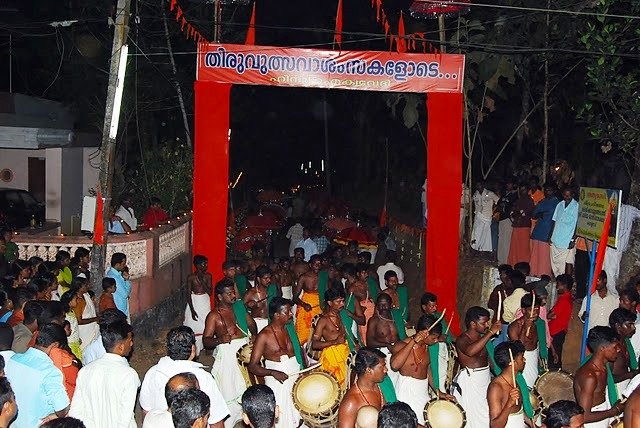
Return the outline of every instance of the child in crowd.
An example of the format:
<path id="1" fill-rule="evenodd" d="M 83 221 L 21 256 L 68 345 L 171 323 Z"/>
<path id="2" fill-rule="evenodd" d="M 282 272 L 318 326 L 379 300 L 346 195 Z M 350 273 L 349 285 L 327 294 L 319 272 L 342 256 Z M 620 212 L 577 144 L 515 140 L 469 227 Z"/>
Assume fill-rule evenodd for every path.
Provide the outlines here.
<path id="1" fill-rule="evenodd" d="M 558 358 L 549 360 L 549 369 L 554 370 L 562 369 L 562 355 L 564 342 L 568 329 L 573 307 L 573 299 L 572 295 L 573 279 L 570 275 L 562 274 L 556 278 L 557 301 L 548 315 L 549 321 L 549 332 L 552 337 L 552 346 Z"/>
<path id="2" fill-rule="evenodd" d="M 79 326 L 77 317 L 74 311 L 78 304 L 78 288 L 72 288 L 63 294 L 60 301 L 63 306 L 63 309 L 65 313 L 65 319 L 70 323 L 70 333 L 68 340 L 69 347 L 75 356 L 80 360 L 82 360 L 81 342 L 79 334 Z"/>
<path id="3" fill-rule="evenodd" d="M 117 309 L 114 300 L 113 294 L 116 289 L 116 282 L 114 278 L 106 277 L 102 280 L 103 293 L 100 297 L 98 306 L 99 308 L 99 313 L 103 313 L 106 309 Z"/>

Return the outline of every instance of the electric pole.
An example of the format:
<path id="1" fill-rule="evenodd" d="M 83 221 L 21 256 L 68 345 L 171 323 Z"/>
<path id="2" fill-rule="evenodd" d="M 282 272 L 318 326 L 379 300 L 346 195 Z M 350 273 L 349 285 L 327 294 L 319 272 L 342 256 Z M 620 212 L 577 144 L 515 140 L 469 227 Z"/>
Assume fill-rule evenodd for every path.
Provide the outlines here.
<path id="1" fill-rule="evenodd" d="M 108 86 L 105 107 L 105 113 L 101 146 L 101 160 L 100 164 L 98 194 L 96 200 L 97 210 L 102 206 L 101 212 L 96 211 L 96 224 L 102 222 L 102 231 L 98 228 L 94 228 L 94 234 L 92 250 L 92 262 L 91 269 L 92 287 L 97 294 L 101 291 L 101 281 L 104 276 L 106 260 L 107 238 L 109 215 L 109 208 L 112 202 L 112 187 L 116 141 L 126 66 L 128 48 L 126 44 L 129 30 L 130 6 L 131 0 L 118 0 L 115 13 L 114 32 Z M 98 202 L 98 198 L 102 198 L 103 203 Z"/>

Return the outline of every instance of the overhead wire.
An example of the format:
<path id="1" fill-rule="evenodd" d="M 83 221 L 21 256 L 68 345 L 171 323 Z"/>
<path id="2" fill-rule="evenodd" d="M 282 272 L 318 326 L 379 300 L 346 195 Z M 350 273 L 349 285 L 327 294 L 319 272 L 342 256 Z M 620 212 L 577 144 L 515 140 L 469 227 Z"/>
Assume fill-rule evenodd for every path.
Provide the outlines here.
<path id="1" fill-rule="evenodd" d="M 44 97 L 46 93 L 53 85 L 57 80 L 60 74 L 61 69 L 64 59 L 65 51 L 64 36 L 61 34 L 59 34 L 59 38 L 60 42 L 58 42 L 58 30 L 56 27 L 56 35 L 57 33 L 56 41 L 60 55 L 60 61 L 57 69 L 56 74 L 51 82 L 43 92 L 42 91 L 41 97 Z M 59 48 L 61 44 L 62 48 Z"/>

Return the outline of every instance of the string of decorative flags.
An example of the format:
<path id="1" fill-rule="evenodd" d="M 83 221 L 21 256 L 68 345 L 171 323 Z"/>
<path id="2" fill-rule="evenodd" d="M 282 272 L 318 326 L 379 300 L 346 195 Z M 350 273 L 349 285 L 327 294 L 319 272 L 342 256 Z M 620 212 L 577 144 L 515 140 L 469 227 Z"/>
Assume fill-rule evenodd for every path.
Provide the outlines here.
<path id="1" fill-rule="evenodd" d="M 176 21 L 180 24 L 181 30 L 185 35 L 187 39 L 193 39 L 197 43 L 208 41 L 197 29 L 188 22 L 182 8 L 177 4 L 177 0 L 170 0 L 170 9 L 173 13 L 175 10 L 175 17 Z"/>

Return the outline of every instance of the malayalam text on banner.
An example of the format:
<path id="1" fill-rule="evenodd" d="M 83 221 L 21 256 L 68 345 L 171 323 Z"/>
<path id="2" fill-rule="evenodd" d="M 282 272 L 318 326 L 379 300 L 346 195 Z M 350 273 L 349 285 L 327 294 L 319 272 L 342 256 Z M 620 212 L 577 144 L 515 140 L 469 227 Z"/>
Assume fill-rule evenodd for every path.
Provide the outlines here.
<path id="1" fill-rule="evenodd" d="M 611 205 L 611 221 L 608 240 L 608 245 L 612 247 L 617 247 L 619 224 L 620 216 L 619 216 L 622 193 L 622 190 L 598 188 L 581 187 L 579 195 L 579 211 L 576 232 L 577 235 L 591 240 L 599 240 L 601 235 L 608 205 Z"/>

